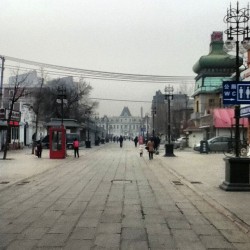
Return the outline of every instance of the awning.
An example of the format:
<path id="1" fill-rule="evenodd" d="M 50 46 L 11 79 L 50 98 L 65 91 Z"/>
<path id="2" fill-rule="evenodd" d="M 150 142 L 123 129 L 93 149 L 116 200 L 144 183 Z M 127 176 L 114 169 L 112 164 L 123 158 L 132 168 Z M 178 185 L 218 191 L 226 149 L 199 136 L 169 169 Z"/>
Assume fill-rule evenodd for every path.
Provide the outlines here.
<path id="1" fill-rule="evenodd" d="M 222 108 L 218 109 L 214 109 L 213 114 L 213 123 L 215 128 L 230 128 L 234 126 L 235 126 L 234 109 L 230 108 Z M 248 119 L 246 118 L 240 118 L 239 122 L 240 124 L 240 126 L 248 127 Z"/>

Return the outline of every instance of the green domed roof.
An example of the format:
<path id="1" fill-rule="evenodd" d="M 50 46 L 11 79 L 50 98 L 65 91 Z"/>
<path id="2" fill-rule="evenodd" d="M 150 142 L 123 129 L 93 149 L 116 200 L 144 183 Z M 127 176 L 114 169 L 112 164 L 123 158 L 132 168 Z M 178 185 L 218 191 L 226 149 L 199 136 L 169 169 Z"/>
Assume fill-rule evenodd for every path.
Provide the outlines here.
<path id="1" fill-rule="evenodd" d="M 224 42 L 222 41 L 212 41 L 210 44 L 210 50 L 209 54 L 205 56 L 201 56 L 200 58 L 193 67 L 193 71 L 198 74 L 204 69 L 214 69 L 218 68 L 231 69 L 235 69 L 236 65 L 236 57 L 228 54 L 223 50 L 223 46 Z M 243 63 L 243 60 L 244 59 L 240 58 L 239 59 L 240 67 Z"/>

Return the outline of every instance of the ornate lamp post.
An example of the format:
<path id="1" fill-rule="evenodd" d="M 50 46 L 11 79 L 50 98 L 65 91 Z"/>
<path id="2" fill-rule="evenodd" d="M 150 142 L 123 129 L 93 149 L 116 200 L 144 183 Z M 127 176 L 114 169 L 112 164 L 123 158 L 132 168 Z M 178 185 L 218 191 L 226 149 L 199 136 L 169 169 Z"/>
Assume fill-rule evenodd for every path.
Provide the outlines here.
<path id="1" fill-rule="evenodd" d="M 175 156 L 173 152 L 174 146 L 175 145 L 171 144 L 171 125 L 170 127 L 171 119 L 170 106 L 170 102 L 173 98 L 173 93 L 174 89 L 171 85 L 165 87 L 165 101 L 166 99 L 168 104 L 168 108 L 167 117 L 168 117 L 167 121 L 167 132 L 166 141 L 169 142 L 165 144 L 165 155 L 166 157 L 170 157 Z"/>
<path id="2" fill-rule="evenodd" d="M 235 71 L 236 71 L 235 81 L 234 84 L 238 84 L 239 83 L 244 84 L 244 82 L 240 82 L 240 70 L 239 68 L 242 64 L 242 60 L 239 56 L 239 53 L 244 53 L 243 49 L 250 49 L 249 26 L 248 27 L 249 17 L 249 4 L 247 8 L 239 8 L 239 3 L 237 2 L 236 8 L 232 8 L 230 3 L 230 7 L 227 11 L 227 14 L 224 18 L 224 22 L 227 23 L 227 29 L 224 31 L 227 35 L 227 40 L 225 43 L 224 48 L 227 52 L 235 49 L 236 53 Z M 229 191 L 243 191 L 250 190 L 250 186 L 249 173 L 250 162 L 249 158 L 240 158 L 240 128 L 239 124 L 240 114 L 240 106 L 235 104 L 235 156 L 237 157 L 231 158 L 225 158 L 226 166 L 226 180 L 219 186 L 223 189 Z M 242 37 L 242 46 L 240 46 L 239 41 L 240 37 Z"/>

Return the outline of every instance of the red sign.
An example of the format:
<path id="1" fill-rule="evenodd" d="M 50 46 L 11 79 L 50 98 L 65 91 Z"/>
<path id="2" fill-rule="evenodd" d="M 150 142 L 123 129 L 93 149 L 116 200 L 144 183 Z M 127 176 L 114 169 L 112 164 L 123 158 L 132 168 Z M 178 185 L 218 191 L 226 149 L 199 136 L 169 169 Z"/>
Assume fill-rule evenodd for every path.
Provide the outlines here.
<path id="1" fill-rule="evenodd" d="M 11 126 L 19 126 L 19 122 L 17 121 L 10 121 L 9 124 Z"/>
<path id="2" fill-rule="evenodd" d="M 143 144 L 143 136 L 139 136 L 138 140 L 139 144 L 139 145 Z"/>

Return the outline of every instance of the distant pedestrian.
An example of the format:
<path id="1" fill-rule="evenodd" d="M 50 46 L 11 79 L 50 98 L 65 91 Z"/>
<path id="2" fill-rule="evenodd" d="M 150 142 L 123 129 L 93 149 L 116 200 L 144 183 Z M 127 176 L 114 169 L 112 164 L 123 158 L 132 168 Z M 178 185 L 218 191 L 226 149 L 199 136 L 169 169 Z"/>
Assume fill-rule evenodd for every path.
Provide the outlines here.
<path id="1" fill-rule="evenodd" d="M 138 139 L 137 135 L 134 139 L 135 147 L 137 147 Z"/>
<path id="2" fill-rule="evenodd" d="M 123 137 L 121 136 L 119 138 L 120 146 L 122 149 L 123 143 Z"/>
<path id="3" fill-rule="evenodd" d="M 76 137 L 73 142 L 74 154 L 75 159 L 77 155 L 79 159 L 79 142 Z"/>
<path id="4" fill-rule="evenodd" d="M 143 145 L 141 143 L 139 146 L 139 152 L 141 158 L 143 155 Z"/>
<path id="5" fill-rule="evenodd" d="M 153 138 L 150 138 L 148 141 L 146 146 L 147 146 L 149 154 L 149 160 L 152 160 L 153 158 L 154 146 L 154 142 Z"/>
<path id="6" fill-rule="evenodd" d="M 38 141 L 36 148 L 36 154 L 38 158 L 41 158 L 42 154 L 42 146 L 41 141 Z"/>

